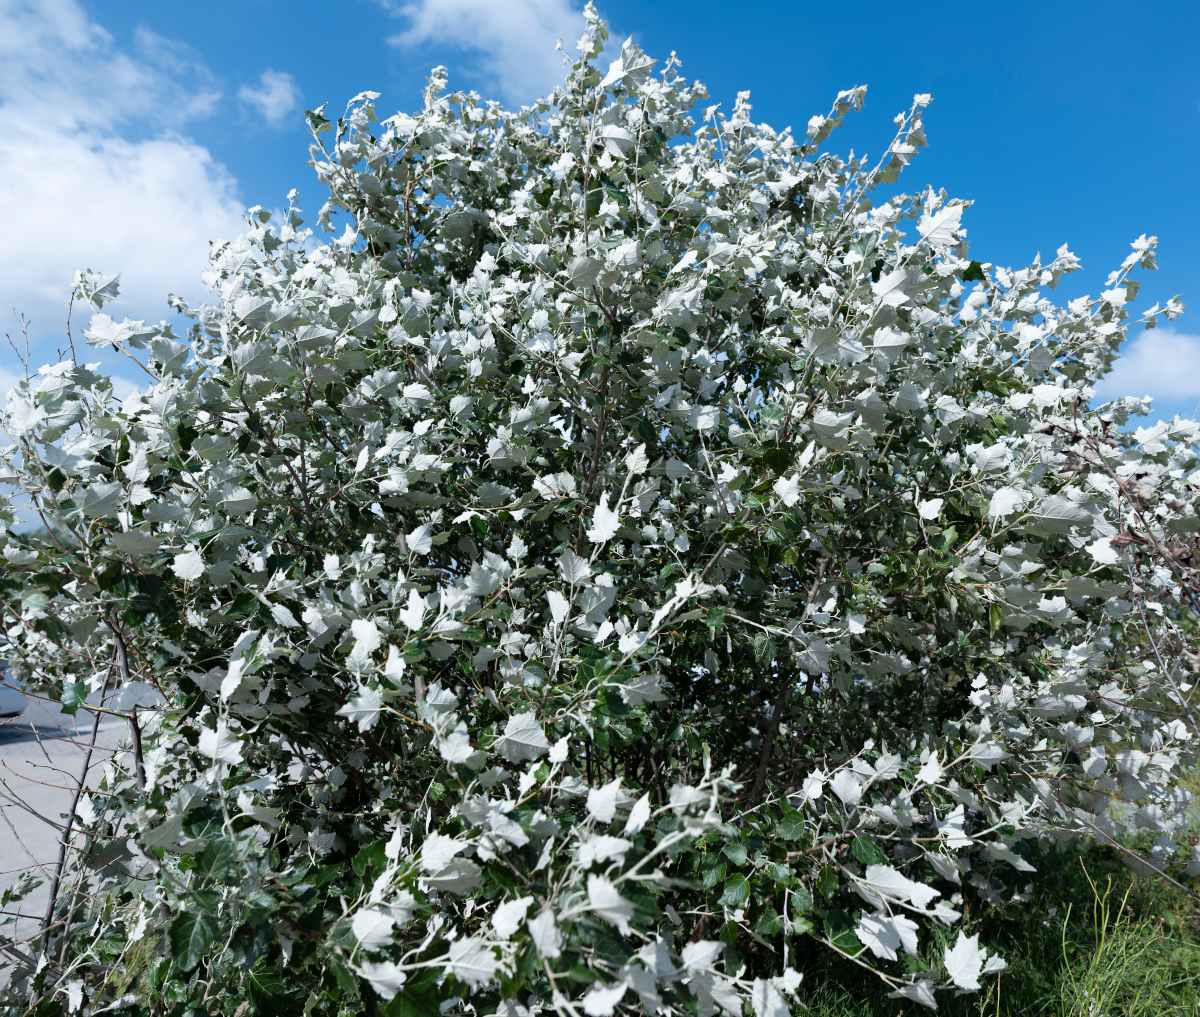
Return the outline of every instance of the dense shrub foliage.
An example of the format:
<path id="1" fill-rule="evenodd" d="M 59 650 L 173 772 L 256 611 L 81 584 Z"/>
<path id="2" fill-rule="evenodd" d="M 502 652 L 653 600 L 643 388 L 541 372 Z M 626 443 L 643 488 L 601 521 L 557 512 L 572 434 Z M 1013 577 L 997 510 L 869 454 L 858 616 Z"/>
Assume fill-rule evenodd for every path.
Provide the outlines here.
<path id="1" fill-rule="evenodd" d="M 66 360 L 19 383 L 7 403 L 8 468 L 46 527 L 2 534 L 4 625 L 24 681 L 75 708 L 101 689 L 130 724 L 130 749 L 80 803 L 50 917 L 13 989 L 35 1012 L 396 1014 L 685 1013 L 783 1017 L 804 1000 L 809 962 L 832 950 L 882 977 L 896 994 L 934 1008 L 939 993 L 976 990 L 1006 963 L 986 942 L 989 908 L 1039 898 L 1032 846 L 1149 834 L 1143 865 L 1180 872 L 1181 768 L 1194 762 L 1190 647 L 1177 626 L 1189 599 L 1199 474 L 1193 422 L 1123 430 L 1135 401 L 1089 409 L 1090 393 L 1122 342 L 1137 267 L 1153 268 L 1154 238 L 1139 238 L 1100 296 L 1055 303 L 1045 292 L 1079 264 L 1065 246 L 1048 262 L 1010 270 L 967 257 L 961 200 L 889 188 L 922 144 L 926 96 L 916 96 L 879 163 L 821 153 L 821 143 L 866 94 L 847 90 L 799 136 L 754 122 L 745 93 L 726 114 L 669 59 L 658 67 L 629 41 L 605 74 L 593 66 L 608 33 L 592 10 L 578 59 L 551 97 L 513 113 L 432 75 L 422 110 L 378 120 L 366 92 L 334 124 L 313 110 L 313 167 L 329 191 L 320 243 L 293 207 L 278 219 L 256 208 L 246 235 L 213 248 L 209 307 L 174 306 L 193 321 L 187 335 L 102 313 L 116 283 L 89 271 L 77 277 L 76 302 L 93 304 L 87 342 L 124 351 L 152 377 L 121 401 L 95 366 Z"/>

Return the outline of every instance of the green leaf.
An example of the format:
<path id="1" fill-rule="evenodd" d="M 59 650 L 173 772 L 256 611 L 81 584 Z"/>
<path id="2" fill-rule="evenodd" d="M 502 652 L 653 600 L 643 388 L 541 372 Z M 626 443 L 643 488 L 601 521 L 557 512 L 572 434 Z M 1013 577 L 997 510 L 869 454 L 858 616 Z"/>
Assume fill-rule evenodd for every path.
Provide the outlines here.
<path id="1" fill-rule="evenodd" d="M 345 996 L 352 999 L 356 997 L 358 991 L 355 977 L 339 958 L 332 956 L 327 963 L 326 970 L 332 973 L 335 981 L 340 992 Z"/>
<path id="2" fill-rule="evenodd" d="M 604 183 L 604 193 L 622 208 L 628 208 L 630 199 L 626 191 L 609 183 Z"/>
<path id="3" fill-rule="evenodd" d="M 744 865 L 748 859 L 748 854 L 745 846 L 740 842 L 732 842 L 725 845 L 723 849 L 723 854 L 732 862 L 736 865 Z"/>
<path id="4" fill-rule="evenodd" d="M 124 570 L 120 562 L 112 562 L 97 574 L 96 578 L 98 588 L 103 591 L 110 592 L 117 588 L 123 578 Z"/>
<path id="5" fill-rule="evenodd" d="M 969 281 L 986 281 L 986 277 L 983 271 L 981 263 L 973 260 L 963 272 L 960 277 L 964 282 Z"/>
<path id="6" fill-rule="evenodd" d="M 779 884 L 787 885 L 793 882 L 795 877 L 790 867 L 784 864 L 776 862 L 768 862 L 763 867 L 763 872 L 773 881 Z"/>
<path id="7" fill-rule="evenodd" d="M 196 858 L 196 873 L 222 882 L 232 872 L 237 859 L 236 846 L 226 837 L 218 836 L 208 843 Z"/>
<path id="8" fill-rule="evenodd" d="M 777 933 L 782 926 L 783 920 L 781 916 L 772 911 L 766 911 L 759 919 L 755 927 L 755 932 L 763 936 L 771 936 Z"/>
<path id="9" fill-rule="evenodd" d="M 312 110 L 306 111 L 305 117 L 310 129 L 313 133 L 318 135 L 327 131 L 331 128 L 331 123 L 324 115 L 324 105 Z"/>
<path id="10" fill-rule="evenodd" d="M 813 932 L 815 927 L 812 921 L 806 917 L 793 918 L 790 924 L 792 933 L 797 936 L 801 936 L 809 934 Z"/>
<path id="11" fill-rule="evenodd" d="M 195 440 L 198 435 L 198 431 L 188 423 L 184 422 L 179 425 L 177 435 L 181 451 L 185 453 L 189 452 Z"/>
<path id="12" fill-rule="evenodd" d="M 750 889 L 748 881 L 744 876 L 736 875 L 725 883 L 720 900 L 721 904 L 731 907 L 742 907 L 749 898 Z"/>
<path id="13" fill-rule="evenodd" d="M 215 922 L 211 916 L 199 910 L 185 910 L 177 914 L 170 925 L 169 936 L 172 956 L 175 963 L 183 972 L 189 972 L 199 964 L 216 939 L 217 931 Z"/>
<path id="14" fill-rule="evenodd" d="M 778 476 L 791 467 L 795 460 L 795 453 L 792 448 L 775 445 L 769 445 L 762 448 L 762 462 L 774 476 Z"/>
<path id="15" fill-rule="evenodd" d="M 855 859 L 864 865 L 881 864 L 886 863 L 886 857 L 876 844 L 869 838 L 862 836 L 856 836 L 851 843 L 851 853 Z"/>
<path id="16" fill-rule="evenodd" d="M 595 974 L 593 970 L 581 963 L 574 965 L 566 971 L 559 974 L 559 976 L 584 985 L 592 984 L 595 980 Z"/>
<path id="17" fill-rule="evenodd" d="M 380 1010 L 387 1017 L 438 1017 L 440 997 L 435 984 L 427 978 L 409 984 Z"/>
<path id="18" fill-rule="evenodd" d="M 855 956 L 865 948 L 854 932 L 854 919 L 849 913 L 838 910 L 832 910 L 825 915 L 823 924 L 826 937 L 836 946 L 851 956 Z"/>
<path id="19" fill-rule="evenodd" d="M 31 588 L 23 589 L 20 595 L 20 601 L 23 608 L 28 609 L 42 610 L 49 606 L 49 599 L 46 593 L 40 590 Z"/>
<path id="20" fill-rule="evenodd" d="M 798 916 L 807 914 L 811 912 L 814 904 L 814 900 L 812 894 L 806 887 L 801 886 L 793 890 L 790 896 L 791 904 L 791 909 L 793 916 Z"/>
<path id="21" fill-rule="evenodd" d="M 287 996 L 289 992 L 296 990 L 293 981 L 285 980 L 279 972 L 269 967 L 259 964 L 249 972 L 248 981 L 252 996 L 256 998 L 258 1005 L 262 1006 L 265 1001 Z"/>
<path id="22" fill-rule="evenodd" d="M 243 592 L 236 596 L 230 607 L 225 613 L 228 618 L 233 619 L 247 618 L 255 614 L 258 610 L 260 602 L 251 593 Z"/>
<path id="23" fill-rule="evenodd" d="M 64 684 L 60 701 L 62 709 L 65 714 L 73 716 L 86 701 L 88 693 L 87 683 L 82 681 L 72 681 Z"/>
<path id="24" fill-rule="evenodd" d="M 756 633 L 751 640 L 753 651 L 756 659 L 760 664 L 765 664 L 775 659 L 777 654 L 775 642 L 770 637 L 763 633 Z"/>
<path id="25" fill-rule="evenodd" d="M 805 827 L 803 817 L 798 810 L 785 806 L 777 825 L 778 834 L 783 839 L 789 841 L 795 841 L 803 839 L 805 835 Z"/>
<path id="26" fill-rule="evenodd" d="M 385 848 L 387 842 L 380 840 L 367 845 L 358 851 L 352 860 L 352 868 L 356 875 L 362 879 L 370 868 L 382 869 L 386 863 Z"/>

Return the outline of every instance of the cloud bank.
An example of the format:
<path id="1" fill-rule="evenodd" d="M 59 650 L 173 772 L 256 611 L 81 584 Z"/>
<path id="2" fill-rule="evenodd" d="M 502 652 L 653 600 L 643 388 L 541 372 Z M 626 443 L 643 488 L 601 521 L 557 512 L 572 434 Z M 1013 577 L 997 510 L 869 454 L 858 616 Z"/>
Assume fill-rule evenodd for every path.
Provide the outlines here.
<path id="1" fill-rule="evenodd" d="M 152 320 L 169 315 L 164 299 L 171 290 L 196 300 L 204 296 L 199 276 L 206 263 L 209 240 L 237 235 L 245 226 L 234 177 L 210 152 L 182 135 L 187 125 L 215 113 L 222 94 L 213 74 L 186 46 L 141 28 L 126 50 L 74 0 L 0 0 L 0 122 L 7 140 L 0 148 L 0 217 L 7 229 L 6 243 L 0 246 L 0 331 L 14 330 L 14 308 L 30 319 L 36 361 L 50 355 L 61 339 L 71 278 L 78 267 L 122 273 L 122 297 L 117 311 Z"/>
<path id="2" fill-rule="evenodd" d="M 408 49 L 431 45 L 447 45 L 468 50 L 478 55 L 483 83 L 497 88 L 509 101 L 528 101 L 548 92 L 563 76 L 562 56 L 554 47 L 559 40 L 570 55 L 585 27 L 580 8 L 567 0 L 418 0 L 410 4 L 384 0 L 383 7 L 407 23 L 404 30 L 388 38 L 390 45 Z"/>
<path id="3" fill-rule="evenodd" d="M 1127 343 L 1112 371 L 1097 385 L 1096 396 L 1103 401 L 1123 396 L 1153 396 L 1158 410 L 1166 410 L 1168 404 L 1200 403 L 1200 335 L 1188 334 L 1165 328 L 1146 330 Z M 1195 412 L 1191 407 L 1183 405 L 1179 412 Z"/>

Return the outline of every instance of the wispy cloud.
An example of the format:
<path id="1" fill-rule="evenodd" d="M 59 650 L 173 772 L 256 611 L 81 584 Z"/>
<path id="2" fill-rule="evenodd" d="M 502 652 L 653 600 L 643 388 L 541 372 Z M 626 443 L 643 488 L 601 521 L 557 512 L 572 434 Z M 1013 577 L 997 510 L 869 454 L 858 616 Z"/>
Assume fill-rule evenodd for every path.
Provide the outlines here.
<path id="1" fill-rule="evenodd" d="M 299 105 L 300 95 L 296 81 L 291 74 L 271 69 L 263 71 L 258 83 L 244 85 L 239 89 L 238 96 L 246 104 L 256 111 L 273 127 L 279 127 L 285 123 L 290 115 Z"/>
<path id="2" fill-rule="evenodd" d="M 1097 397 L 1106 400 L 1124 396 L 1152 396 L 1162 410 L 1168 405 L 1200 401 L 1200 336 L 1159 328 L 1142 332 L 1128 343 L 1111 371 L 1097 386 Z"/>
<path id="3" fill-rule="evenodd" d="M 35 117 L 43 126 L 111 132 L 133 125 L 158 130 L 182 127 L 191 120 L 213 114 L 222 92 L 214 75 L 188 45 L 167 38 L 143 27 L 135 31 L 132 47 L 123 50 L 101 25 L 91 20 L 77 0 L 0 0 L 0 112 L 6 128 L 22 125 Z"/>
<path id="4" fill-rule="evenodd" d="M 528 101 L 548 92 L 563 76 L 562 57 L 555 47 L 560 40 L 568 53 L 574 54 L 574 44 L 585 28 L 580 6 L 568 0 L 417 0 L 411 3 L 383 0 L 383 6 L 407 23 L 405 29 L 389 38 L 389 44 L 405 48 L 444 45 L 472 51 L 480 56 L 483 84 L 498 88 L 509 101 Z"/>
<path id="5" fill-rule="evenodd" d="M 198 278 L 205 265 L 209 240 L 233 236 L 244 227 L 235 179 L 208 150 L 183 136 L 188 125 L 215 112 L 221 93 L 214 76 L 187 46 L 142 28 L 125 49 L 74 0 L 0 0 L 0 123 L 6 138 L 0 149 L 0 220 L 5 224 L 6 242 L 0 245 L 0 326 L 10 331 L 13 308 L 30 316 L 32 338 L 58 343 L 73 271 L 82 267 L 121 272 L 125 312 L 151 319 L 166 315 L 165 296 L 171 290 L 196 299 L 204 293 Z"/>

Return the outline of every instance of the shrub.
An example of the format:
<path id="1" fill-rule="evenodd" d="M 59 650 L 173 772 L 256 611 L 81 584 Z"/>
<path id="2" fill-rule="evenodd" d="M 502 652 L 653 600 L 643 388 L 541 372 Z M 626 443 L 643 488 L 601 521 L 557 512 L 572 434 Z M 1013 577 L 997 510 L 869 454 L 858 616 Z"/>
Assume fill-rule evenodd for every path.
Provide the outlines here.
<path id="1" fill-rule="evenodd" d="M 1140 237 L 1099 298 L 1055 304 L 1044 291 L 1079 266 L 1069 250 L 1015 271 L 968 258 L 961 200 L 883 191 L 922 145 L 926 96 L 916 96 L 879 163 L 821 153 L 821 144 L 866 91 L 848 90 L 799 137 L 753 122 L 748 95 L 692 119 L 705 91 L 627 41 L 604 75 L 593 66 L 607 31 L 590 7 L 580 56 L 552 96 L 514 113 L 431 75 L 422 110 L 379 120 L 365 92 L 335 122 L 312 110 L 313 168 L 329 190 L 319 243 L 293 206 L 279 219 L 255 208 L 246 235 L 213 249 L 210 306 L 173 305 L 192 321 L 185 335 L 100 313 L 117 283 L 83 271 L 75 299 L 94 306 L 86 340 L 138 359 L 152 380 L 121 402 L 96 366 L 65 360 L 18 385 L 7 406 L 11 470 L 45 529 L 4 533 L 0 598 L 20 674 L 73 709 L 104 689 L 131 726 L 131 748 L 76 811 L 70 853 L 34 966 L 13 983 L 38 1014 L 82 1006 L 138 1013 L 504 1013 L 720 1012 L 780 1017 L 804 996 L 803 973 L 824 950 L 875 973 L 896 995 L 933 1007 L 939 990 L 974 991 L 1005 962 L 986 945 L 989 907 L 1039 899 L 1030 845 L 1153 833 L 1146 865 L 1171 868 L 1187 796 L 1176 777 L 1194 758 L 1186 611 L 1199 475 L 1192 421 L 1123 430 L 1139 402 L 1088 406 L 1124 335 L 1135 267 L 1153 268 L 1155 239 Z"/>

